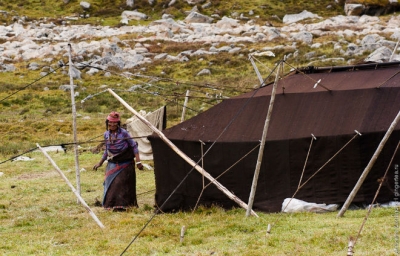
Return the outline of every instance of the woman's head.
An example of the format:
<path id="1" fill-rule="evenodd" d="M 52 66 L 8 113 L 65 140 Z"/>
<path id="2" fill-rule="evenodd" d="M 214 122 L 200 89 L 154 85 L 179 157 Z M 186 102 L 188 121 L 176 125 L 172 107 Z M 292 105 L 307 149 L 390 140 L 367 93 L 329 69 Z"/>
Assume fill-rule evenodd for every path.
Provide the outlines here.
<path id="1" fill-rule="evenodd" d="M 120 114 L 117 112 L 113 111 L 107 116 L 106 121 L 106 129 L 109 130 L 116 130 L 119 126 L 120 128 Z"/>
<path id="2" fill-rule="evenodd" d="M 113 111 L 107 116 L 107 120 L 111 122 L 120 122 L 120 114 L 117 112 Z"/>

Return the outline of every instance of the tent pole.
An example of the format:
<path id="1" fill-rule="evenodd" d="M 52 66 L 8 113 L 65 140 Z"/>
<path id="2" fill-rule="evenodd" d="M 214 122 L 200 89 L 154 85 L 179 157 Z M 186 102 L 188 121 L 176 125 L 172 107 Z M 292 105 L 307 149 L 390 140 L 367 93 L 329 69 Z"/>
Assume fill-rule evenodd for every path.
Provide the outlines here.
<path id="1" fill-rule="evenodd" d="M 399 43 L 400 39 L 399 39 L 396 44 L 394 48 L 391 56 L 389 60 L 389 62 L 391 62 L 397 50 Z"/>
<path id="2" fill-rule="evenodd" d="M 253 67 L 260 82 L 260 83 L 261 88 L 264 84 L 264 81 L 257 67 L 251 54 L 247 55 L 249 56 L 249 59 Z"/>
<path id="3" fill-rule="evenodd" d="M 82 198 L 78 192 L 69 181 L 68 178 L 67 178 L 56 164 L 52 158 L 48 155 L 46 151 L 41 148 L 39 144 L 37 144 L 37 146 L 39 149 L 45 156 L 50 162 L 56 170 L 64 180 L 78 199 L 78 200 L 85 208 L 89 213 L 91 216 L 95 221 L 99 227 L 104 229 L 105 227 L 86 203 L 83 198 Z"/>
<path id="4" fill-rule="evenodd" d="M 345 202 L 337 216 L 338 217 L 342 217 L 349 206 L 353 200 L 372 167 L 376 161 L 384 146 L 393 131 L 400 119 L 400 110 L 390 126 L 375 152 L 367 166 L 361 175 L 358 181 Z"/>
<path id="5" fill-rule="evenodd" d="M 116 93 L 110 89 L 107 90 L 139 119 L 143 122 L 157 134 L 164 142 L 180 156 L 188 163 L 191 165 L 199 172 L 207 178 L 213 183 L 214 183 L 216 187 L 224 193 L 231 199 L 240 205 L 242 208 L 247 209 L 248 207 L 246 203 L 245 203 L 239 198 L 233 194 L 226 188 L 216 180 L 207 172 L 194 161 L 172 143 L 165 135 L 146 119 L 143 117 L 128 104 L 120 97 Z M 259 217 L 253 210 L 252 215 Z"/>
<path id="6" fill-rule="evenodd" d="M 280 66 L 280 62 L 278 68 L 276 75 L 271 95 L 270 102 L 267 115 L 264 126 L 263 131 L 258 157 L 254 174 L 253 181 L 249 198 L 248 206 L 246 214 L 247 218 L 249 216 L 253 205 L 256 189 L 262 161 L 265 144 L 266 139 L 271 115 L 272 112 L 275 99 L 277 85 L 278 83 L 281 65 Z"/>
<path id="7" fill-rule="evenodd" d="M 81 192 L 80 175 L 79 160 L 78 156 L 79 152 L 78 153 L 77 134 L 76 113 L 76 109 L 75 98 L 72 69 L 73 65 L 72 66 L 71 53 L 71 44 L 68 44 L 69 48 L 69 66 L 70 86 L 72 111 L 73 123 L 73 130 L 74 146 L 75 160 L 76 178 L 77 188 L 77 192 L 80 196 Z"/>
<path id="8" fill-rule="evenodd" d="M 188 90 L 187 90 L 184 103 L 183 109 L 182 111 L 181 122 L 183 122 L 185 118 L 185 116 L 188 100 L 190 91 Z"/>

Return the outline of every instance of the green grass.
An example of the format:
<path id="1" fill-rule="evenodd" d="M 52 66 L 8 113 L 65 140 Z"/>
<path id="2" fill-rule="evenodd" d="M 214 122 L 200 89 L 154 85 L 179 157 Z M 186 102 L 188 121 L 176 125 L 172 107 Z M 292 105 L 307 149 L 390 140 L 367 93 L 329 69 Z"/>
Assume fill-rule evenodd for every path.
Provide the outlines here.
<path id="1" fill-rule="evenodd" d="M 153 215 L 154 193 L 155 188 L 153 171 L 137 171 L 137 190 L 139 207 L 123 213 L 111 212 L 95 206 L 96 199 L 101 200 L 104 167 L 95 172 L 90 169 L 101 155 L 84 152 L 79 157 L 80 167 L 86 169 L 81 174 L 81 195 L 105 227 L 103 231 L 81 205 L 77 204 L 77 200 L 71 190 L 49 162 L 40 152 L 33 152 L 28 155 L 35 160 L 25 162 L 19 161 L 2 163 L 2 170 L 4 175 L 0 177 L 0 191 L 2 195 L 0 199 L 0 255 L 120 255 L 137 234 L 138 236 L 127 250 L 125 255 L 305 255 L 346 255 L 349 238 L 356 236 L 366 214 L 366 210 L 347 211 L 343 218 L 336 218 L 336 212 L 323 214 L 305 213 L 290 214 L 276 213 L 269 214 L 258 212 L 259 217 L 245 217 L 245 210 L 240 208 L 227 211 L 217 207 L 197 209 L 193 212 L 180 212 L 173 214 L 158 214 L 150 221 Z M 373 210 L 364 228 L 354 250 L 357 255 L 395 255 L 396 213 L 394 208 Z M 74 157 L 72 153 L 60 153 L 50 152 L 49 154 L 70 181 L 75 187 Z M 187 228 L 183 242 L 180 242 L 180 231 L 183 225 Z M 266 233 L 268 224 L 274 224 L 270 234 Z M 148 226 L 139 234 L 140 230 L 149 222 Z"/>

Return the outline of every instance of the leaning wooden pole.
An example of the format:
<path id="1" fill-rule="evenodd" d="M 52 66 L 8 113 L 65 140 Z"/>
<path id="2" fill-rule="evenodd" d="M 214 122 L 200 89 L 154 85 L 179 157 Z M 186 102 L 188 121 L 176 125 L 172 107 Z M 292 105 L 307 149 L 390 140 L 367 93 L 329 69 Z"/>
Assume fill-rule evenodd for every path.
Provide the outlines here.
<path id="1" fill-rule="evenodd" d="M 79 152 L 78 151 L 77 134 L 76 113 L 75 95 L 74 91 L 73 76 L 71 52 L 71 44 L 68 44 L 69 48 L 69 66 L 70 86 L 72 111 L 73 125 L 73 131 L 74 147 L 75 161 L 76 177 L 77 191 L 79 195 L 81 194 L 80 175 L 79 160 L 78 156 Z"/>
<path id="2" fill-rule="evenodd" d="M 255 170 L 249 198 L 247 211 L 246 212 L 246 217 L 250 216 L 250 211 L 252 208 L 253 204 L 259 176 L 265 145 L 267 135 L 271 116 L 275 99 L 276 91 L 277 86 L 279 78 L 280 70 L 281 65 L 279 63 L 278 69 L 276 75 L 275 80 L 271 94 L 271 96 L 268 110 L 264 126 L 263 131 L 262 137 L 259 150 L 258 157 Z"/>
<path id="3" fill-rule="evenodd" d="M 238 197 L 233 194 L 221 184 L 216 180 L 207 172 L 194 161 L 172 143 L 165 135 L 146 119 L 143 117 L 128 104 L 120 97 L 116 93 L 110 89 L 107 90 L 118 100 L 130 111 L 139 119 L 143 122 L 159 136 L 164 142 L 180 156 L 188 163 L 191 165 L 199 172 L 216 185 L 216 187 L 224 193 L 231 199 L 245 209 L 248 208 L 247 204 L 242 201 Z M 252 213 L 253 215 L 259 217 L 253 210 Z"/>
<path id="4" fill-rule="evenodd" d="M 338 214 L 337 217 L 342 217 L 346 211 L 356 195 L 361 186 L 378 157 L 387 141 L 400 119 L 400 110 L 384 136 L 379 145 L 367 166 L 361 175 L 357 183 L 351 192 Z"/>
<path id="5" fill-rule="evenodd" d="M 86 209 L 98 225 L 101 228 L 105 228 L 105 227 L 93 212 L 83 199 L 78 192 L 69 181 L 53 160 L 47 153 L 48 152 L 44 151 L 37 143 L 37 146 L 50 162 L 56 170 L 68 185 L 71 189 L 80 202 Z"/>

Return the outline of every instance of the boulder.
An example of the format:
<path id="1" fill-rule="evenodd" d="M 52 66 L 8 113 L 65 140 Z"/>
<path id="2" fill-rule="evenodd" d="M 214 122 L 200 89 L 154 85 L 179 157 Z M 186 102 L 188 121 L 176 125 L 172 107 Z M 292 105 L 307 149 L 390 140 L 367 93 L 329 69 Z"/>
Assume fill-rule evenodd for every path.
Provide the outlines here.
<path id="1" fill-rule="evenodd" d="M 185 22 L 190 23 L 211 23 L 213 20 L 213 18 L 207 16 L 199 13 L 197 12 L 191 12 L 184 20 Z"/>
<path id="2" fill-rule="evenodd" d="M 81 8 L 84 10 L 89 10 L 91 6 L 91 4 L 85 1 L 81 1 L 80 4 Z"/>
<path id="3" fill-rule="evenodd" d="M 362 16 L 360 15 L 364 14 L 365 8 L 366 7 L 362 4 L 345 4 L 344 10 L 347 16 Z"/>
<path id="4" fill-rule="evenodd" d="M 127 20 L 144 20 L 148 19 L 148 16 L 146 14 L 136 11 L 123 11 L 121 15 L 122 20 L 126 19 Z"/>
<path id="5" fill-rule="evenodd" d="M 301 31 L 299 32 L 294 34 L 292 38 L 297 41 L 301 41 L 307 44 L 310 44 L 311 46 L 313 39 L 313 35 L 309 32 L 305 31 Z"/>
<path id="6" fill-rule="evenodd" d="M 314 18 L 321 18 L 321 17 L 317 15 L 312 13 L 305 10 L 298 14 L 286 14 L 283 18 L 283 22 L 289 24 L 287 23 L 292 23 L 300 21 L 305 19 Z"/>
<path id="7" fill-rule="evenodd" d="M 389 61 L 390 58 L 392 54 L 392 50 L 385 46 L 382 46 L 370 54 L 364 61 L 367 62 L 376 62 L 380 63 Z"/>

